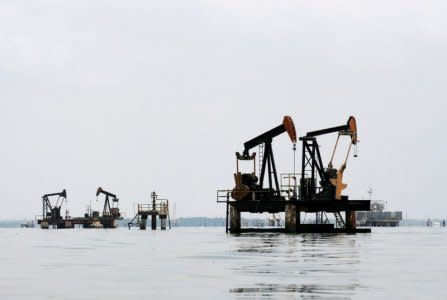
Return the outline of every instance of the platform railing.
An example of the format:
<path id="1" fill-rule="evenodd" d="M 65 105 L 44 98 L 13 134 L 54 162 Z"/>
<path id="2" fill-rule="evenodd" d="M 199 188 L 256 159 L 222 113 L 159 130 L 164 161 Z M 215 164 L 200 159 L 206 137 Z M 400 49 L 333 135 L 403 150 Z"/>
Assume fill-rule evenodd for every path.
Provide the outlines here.
<path id="1" fill-rule="evenodd" d="M 281 173 L 280 176 L 281 187 L 281 191 L 287 195 L 287 198 L 297 198 L 299 193 L 299 182 L 301 177 L 301 173 Z"/>
<path id="2" fill-rule="evenodd" d="M 156 211 L 160 213 L 158 214 L 168 214 L 169 210 L 169 205 L 168 200 L 157 199 L 157 200 L 154 207 L 153 203 L 150 203 L 138 204 L 137 208 L 139 213 L 144 212 L 150 212 L 155 210 Z"/>
<path id="3" fill-rule="evenodd" d="M 272 191 L 267 191 L 263 190 L 259 191 L 250 191 L 251 197 L 247 197 L 247 199 L 243 200 L 236 200 L 231 197 L 232 190 L 224 189 L 220 190 L 217 190 L 217 195 L 216 199 L 217 199 L 216 203 L 223 203 L 239 201 L 254 201 L 263 198 L 263 195 L 272 193 Z M 289 199 L 288 197 L 288 193 L 284 191 L 280 191 L 279 195 L 275 190 L 273 193 L 274 198 L 275 197 Z"/>

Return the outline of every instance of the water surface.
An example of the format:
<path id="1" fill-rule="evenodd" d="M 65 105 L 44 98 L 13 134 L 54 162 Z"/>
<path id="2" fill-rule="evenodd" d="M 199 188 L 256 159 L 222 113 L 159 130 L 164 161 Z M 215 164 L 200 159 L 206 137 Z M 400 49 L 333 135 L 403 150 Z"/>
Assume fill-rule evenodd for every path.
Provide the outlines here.
<path id="1" fill-rule="evenodd" d="M 167 232 L 119 229 L 115 230 L 76 229 L 64 230 L 17 229 L 0 229 L 0 299 L 147 299 L 155 297 L 165 298 L 210 299 L 346 299 L 420 299 L 431 297 L 438 299 L 447 299 L 446 277 L 447 228 L 402 227 L 398 228 L 374 228 L 372 234 L 338 235 L 307 234 L 296 235 L 258 233 L 254 234 L 226 235 L 223 228 L 175 228 Z"/>

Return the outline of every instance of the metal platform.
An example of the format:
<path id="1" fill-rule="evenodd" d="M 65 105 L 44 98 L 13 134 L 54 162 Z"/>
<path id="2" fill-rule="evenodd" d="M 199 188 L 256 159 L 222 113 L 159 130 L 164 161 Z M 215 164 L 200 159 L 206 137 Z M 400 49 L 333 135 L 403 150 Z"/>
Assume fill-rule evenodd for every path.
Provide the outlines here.
<path id="1" fill-rule="evenodd" d="M 284 212 L 287 205 L 295 205 L 301 212 L 318 212 L 323 211 L 327 212 L 350 211 L 361 211 L 369 209 L 370 205 L 370 200 L 275 200 L 271 201 L 263 200 L 258 200 L 236 201 L 233 200 L 228 202 L 229 205 L 237 208 L 240 212 L 261 213 L 267 212 L 272 213 Z"/>
<path id="2" fill-rule="evenodd" d="M 44 219 L 38 220 L 38 224 L 41 225 L 41 229 L 47 229 L 51 228 L 60 229 L 68 229 L 76 227 L 76 225 L 83 228 L 116 228 L 117 226 L 116 220 L 120 219 L 110 216 L 102 216 L 98 217 L 79 217 L 60 219 Z"/>
<path id="3" fill-rule="evenodd" d="M 372 231 L 367 228 L 356 228 L 355 212 L 367 210 L 370 208 L 370 200 L 349 200 L 346 196 L 339 200 L 301 200 L 294 198 L 287 200 L 287 196 L 282 196 L 274 195 L 269 199 L 263 194 L 254 192 L 251 198 L 256 200 L 234 200 L 230 198 L 231 190 L 219 190 L 217 194 L 217 201 L 221 203 L 226 203 L 227 208 L 226 223 L 227 232 L 235 233 L 252 232 L 277 232 L 300 233 L 367 233 Z M 275 213 L 286 212 L 286 228 L 243 228 L 240 226 L 241 220 L 241 212 L 254 213 Z M 301 217 L 301 213 L 315 213 L 316 218 L 314 224 L 302 223 Z M 334 214 L 336 223 L 332 224 L 328 223 L 327 214 Z"/>
<path id="4" fill-rule="evenodd" d="M 169 200 L 165 199 L 159 199 L 157 194 L 154 192 L 151 193 L 152 203 L 148 204 L 138 204 L 137 212 L 135 216 L 128 224 L 129 230 L 133 227 L 139 227 L 141 230 L 145 230 L 147 225 L 147 219 L 151 216 L 151 229 L 156 231 L 157 225 L 157 215 L 160 220 L 160 226 L 162 230 L 166 230 L 168 224 L 170 230 L 171 226 L 169 211 Z"/>

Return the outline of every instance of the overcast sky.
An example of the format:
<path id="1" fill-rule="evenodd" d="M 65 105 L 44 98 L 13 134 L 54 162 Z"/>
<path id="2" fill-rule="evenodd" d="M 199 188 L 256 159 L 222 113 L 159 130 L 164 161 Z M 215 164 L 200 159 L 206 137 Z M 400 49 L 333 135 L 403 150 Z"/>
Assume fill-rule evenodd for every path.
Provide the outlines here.
<path id="1" fill-rule="evenodd" d="M 153 190 L 175 202 L 177 216 L 224 216 L 225 206 L 216 204 L 216 189 L 233 188 L 234 152 L 242 150 L 245 141 L 280 124 L 284 115 L 292 115 L 299 135 L 311 130 L 344 124 L 350 115 L 356 116 L 359 129 L 359 158 L 349 160 L 345 175 L 351 200 L 366 198 L 368 187 L 373 186 L 375 198 L 387 200 L 389 209 L 400 209 L 409 217 L 447 217 L 447 200 L 445 196 L 447 151 L 445 115 L 447 86 L 447 3 L 443 1 L 231 1 L 227 0 L 177 1 L 0 1 L 0 219 L 31 218 L 41 213 L 41 195 L 67 189 L 71 216 L 81 215 L 90 201 L 97 206 L 95 192 L 98 186 L 117 194 L 123 211 L 131 216 L 135 203 L 148 201 Z M 277 138 L 273 145 L 279 172 L 293 171 L 292 142 L 284 135 Z M 332 135 L 320 140 L 326 164 L 336 137 Z"/>

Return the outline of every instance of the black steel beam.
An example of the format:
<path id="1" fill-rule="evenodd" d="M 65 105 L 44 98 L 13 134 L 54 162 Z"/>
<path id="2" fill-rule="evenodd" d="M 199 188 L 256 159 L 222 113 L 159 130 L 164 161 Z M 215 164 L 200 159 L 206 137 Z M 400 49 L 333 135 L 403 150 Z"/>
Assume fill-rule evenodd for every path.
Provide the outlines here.
<path id="1" fill-rule="evenodd" d="M 307 133 L 306 136 L 307 137 L 312 137 L 327 134 L 335 132 L 337 132 L 349 129 L 349 126 L 347 125 L 341 125 L 343 126 L 338 126 L 330 128 L 313 131 Z"/>
<path id="2" fill-rule="evenodd" d="M 270 141 L 275 137 L 287 131 L 283 124 L 280 125 L 244 143 L 244 154 L 248 155 L 248 151 L 253 148 L 263 143 Z"/>
<path id="3" fill-rule="evenodd" d="M 236 207 L 240 212 L 284 212 L 286 204 L 290 204 L 298 206 L 300 211 L 305 212 L 322 212 L 320 211 L 328 212 L 351 211 L 370 211 L 370 200 L 286 200 L 261 200 L 263 201 L 255 200 L 256 201 L 248 200 L 246 201 L 230 201 L 228 205 Z"/>
<path id="4" fill-rule="evenodd" d="M 370 210 L 370 200 L 296 200 L 290 202 L 298 206 L 299 206 L 301 211 L 308 212 L 318 212 L 323 211 L 327 212 L 350 211 L 366 211 Z"/>

